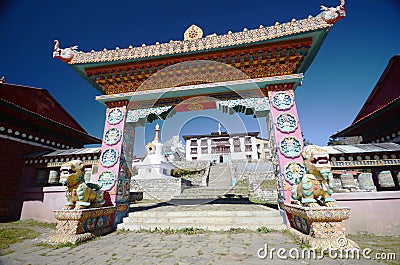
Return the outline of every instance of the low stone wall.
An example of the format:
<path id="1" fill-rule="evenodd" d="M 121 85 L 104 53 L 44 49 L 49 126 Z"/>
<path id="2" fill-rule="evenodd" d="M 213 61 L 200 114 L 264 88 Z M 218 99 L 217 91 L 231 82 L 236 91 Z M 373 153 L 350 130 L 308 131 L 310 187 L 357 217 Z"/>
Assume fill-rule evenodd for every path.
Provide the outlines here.
<path id="1" fill-rule="evenodd" d="M 198 170 L 205 169 L 210 166 L 210 162 L 208 161 L 171 161 L 169 162 L 179 169 Z"/>
<path id="2" fill-rule="evenodd" d="M 254 199 L 267 202 L 277 202 L 278 196 L 276 188 L 274 189 L 270 189 L 266 190 L 258 189 L 251 194 Z"/>
<path id="3" fill-rule="evenodd" d="M 172 161 L 174 162 L 170 162 L 179 169 L 182 169 L 195 171 L 199 171 L 199 172 L 195 174 L 191 174 L 190 176 L 182 176 L 182 182 L 187 183 L 189 182 L 190 184 L 185 186 L 195 186 L 206 187 L 208 184 L 208 180 L 210 168 L 210 162 L 208 161 Z"/>
<path id="4" fill-rule="evenodd" d="M 368 192 L 346 193 L 334 193 L 333 196 L 337 201 L 338 205 L 345 207 L 349 207 L 351 210 L 350 218 L 344 222 L 347 233 L 368 233 L 377 235 L 396 236 L 400 236 L 400 211 L 398 211 L 398 207 L 400 204 L 400 191 L 383 191 L 379 192 Z"/>
<path id="5" fill-rule="evenodd" d="M 166 201 L 171 199 L 180 195 L 182 191 L 181 178 L 172 178 L 174 177 L 169 178 L 147 179 L 136 179 L 135 180 L 133 176 L 131 183 L 130 192 L 143 192 L 143 199 L 158 200 Z"/>
<path id="6" fill-rule="evenodd" d="M 276 180 L 275 179 L 274 173 L 271 169 L 269 162 L 231 162 L 231 172 L 233 173 L 233 177 L 236 181 L 236 183 L 247 183 L 249 192 L 251 197 L 257 200 L 268 202 L 276 202 L 277 200 Z"/>
<path id="7" fill-rule="evenodd" d="M 231 161 L 231 169 L 235 170 L 234 171 L 234 172 L 251 173 L 261 173 L 268 172 L 272 170 L 273 170 L 272 163 L 267 161 L 256 161 L 252 162 L 242 161 L 237 160 L 235 161 Z"/>
<path id="8" fill-rule="evenodd" d="M 207 167 L 199 172 L 199 173 L 190 176 L 183 176 L 182 179 L 186 179 L 185 180 L 190 182 L 191 186 L 195 186 L 206 187 L 208 184 L 210 168 L 209 166 Z"/>

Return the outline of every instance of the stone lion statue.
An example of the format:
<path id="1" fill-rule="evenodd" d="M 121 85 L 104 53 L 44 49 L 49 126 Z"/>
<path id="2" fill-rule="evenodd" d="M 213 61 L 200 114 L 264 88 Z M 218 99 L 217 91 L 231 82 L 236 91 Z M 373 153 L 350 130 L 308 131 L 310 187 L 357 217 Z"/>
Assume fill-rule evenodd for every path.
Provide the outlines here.
<path id="1" fill-rule="evenodd" d="M 293 186 L 291 199 L 292 203 L 295 203 L 310 207 L 318 207 L 321 205 L 331 207 L 336 206 L 336 200 L 331 197 L 333 190 L 333 183 L 331 183 L 330 172 L 331 167 L 329 161 L 329 156 L 327 151 L 315 145 L 310 145 L 305 147 L 302 154 L 307 172 L 304 176 L 297 180 L 296 185 Z"/>
<path id="2" fill-rule="evenodd" d="M 85 183 L 83 170 L 84 166 L 82 160 L 72 160 L 63 164 L 60 169 L 60 183 L 64 186 L 66 186 L 65 193 L 67 201 L 63 209 L 67 210 L 72 209 L 82 209 L 90 207 L 97 207 L 102 206 L 105 202 L 103 198 L 100 185 L 92 183 Z"/>

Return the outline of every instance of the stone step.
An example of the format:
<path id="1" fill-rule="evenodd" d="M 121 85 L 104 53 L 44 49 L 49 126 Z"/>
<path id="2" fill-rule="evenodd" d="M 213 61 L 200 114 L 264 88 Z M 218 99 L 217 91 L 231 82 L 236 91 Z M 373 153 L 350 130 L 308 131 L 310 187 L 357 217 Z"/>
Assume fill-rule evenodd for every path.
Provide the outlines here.
<path id="1" fill-rule="evenodd" d="M 143 224 L 151 224 L 155 226 L 160 223 L 171 224 L 185 224 L 208 225 L 249 225 L 256 226 L 275 225 L 282 224 L 282 217 L 264 217 L 260 218 L 254 217 L 200 217 L 183 218 L 173 217 L 168 218 L 162 217 L 155 217 L 151 218 L 145 217 L 125 217 L 122 223 L 138 225 Z"/>
<path id="2" fill-rule="evenodd" d="M 182 193 L 183 194 L 218 194 L 223 195 L 227 193 L 229 193 L 232 191 L 229 189 L 221 189 L 203 188 L 205 189 L 199 188 L 193 188 L 189 189 L 185 189 Z"/>
<path id="3" fill-rule="evenodd" d="M 238 228 L 254 230 L 260 227 L 266 227 L 278 230 L 286 229 L 278 210 L 264 206 L 255 204 L 220 204 L 188 204 L 184 205 L 156 204 L 132 205 L 131 211 L 127 217 L 123 218 L 123 223 L 118 225 L 118 229 L 137 230 L 144 229 L 149 230 L 153 230 L 157 228 L 166 229 L 199 228 L 212 231 L 228 230 L 232 228 Z"/>
<path id="4" fill-rule="evenodd" d="M 231 186 L 231 173 L 229 168 L 226 164 L 222 166 L 214 166 L 210 168 L 209 177 L 209 186 L 211 186 L 221 188 L 226 188 Z"/>
<path id="5" fill-rule="evenodd" d="M 127 216 L 134 218 L 169 218 L 167 217 L 174 218 L 180 218 L 203 217 L 229 217 L 233 218 L 246 217 L 261 217 L 265 218 L 276 217 L 280 217 L 279 211 L 228 211 L 230 210 L 222 211 L 179 211 L 175 211 L 171 209 L 165 212 L 163 211 L 146 211 L 130 212 Z"/>
<path id="6" fill-rule="evenodd" d="M 203 195 L 209 194 L 222 195 L 235 193 L 228 189 L 213 189 L 209 188 L 201 189 L 195 188 L 197 189 L 187 189 L 182 192 L 181 195 L 189 194 L 194 195 L 200 195 L 205 194 Z"/>
<path id="7" fill-rule="evenodd" d="M 248 194 L 236 194 L 232 193 L 224 194 L 215 194 L 212 193 L 208 194 L 182 194 L 178 197 L 174 197 L 174 201 L 176 199 L 185 200 L 189 200 L 202 199 L 204 200 L 209 199 L 216 200 L 214 199 L 225 198 L 248 198 Z"/>
<path id="8" fill-rule="evenodd" d="M 177 230 L 187 228 L 192 228 L 203 229 L 209 231 L 228 231 L 233 228 L 239 229 L 243 229 L 255 231 L 261 227 L 267 227 L 271 229 L 278 230 L 284 230 L 288 228 L 283 224 L 276 224 L 254 225 L 232 224 L 224 224 L 220 225 L 212 224 L 209 225 L 189 223 L 183 224 L 159 223 L 155 224 L 129 224 L 121 223 L 117 225 L 117 229 L 122 230 L 129 230 L 133 231 L 144 230 L 166 229 L 170 229 Z"/>
<path id="9" fill-rule="evenodd" d="M 174 198 L 179 199 L 208 199 L 206 198 L 213 199 L 220 198 L 239 197 L 248 197 L 248 193 L 243 192 L 234 190 L 228 190 L 230 189 L 225 190 L 217 189 L 189 189 L 184 191 L 178 196 Z"/>

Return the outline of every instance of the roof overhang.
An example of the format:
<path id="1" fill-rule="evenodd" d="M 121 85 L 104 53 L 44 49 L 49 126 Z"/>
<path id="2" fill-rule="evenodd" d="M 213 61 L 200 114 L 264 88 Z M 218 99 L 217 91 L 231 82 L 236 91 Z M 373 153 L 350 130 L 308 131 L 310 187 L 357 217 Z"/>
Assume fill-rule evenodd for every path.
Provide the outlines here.
<path id="1" fill-rule="evenodd" d="M 400 97 L 395 100 L 383 108 L 372 113 L 339 132 L 338 132 L 331 136 L 335 138 L 338 137 L 363 136 L 363 141 L 368 141 L 368 139 L 377 138 L 385 133 L 389 129 L 396 130 L 396 128 L 400 128 L 400 124 L 398 122 L 398 113 L 400 113 Z"/>
<path id="2" fill-rule="evenodd" d="M 289 22 L 250 30 L 246 29 L 240 32 L 218 35 L 214 34 L 204 37 L 201 29 L 193 24 L 185 33 L 185 39 L 147 46 L 122 48 L 117 47 L 113 50 L 82 52 L 76 52 L 77 46 L 61 49 L 57 40 L 53 54 L 53 56 L 66 62 L 86 80 L 102 94 L 116 94 L 144 90 L 182 86 L 186 85 L 183 79 L 179 84 L 158 81 L 158 84 L 143 88 L 141 84 L 151 76 L 169 66 L 184 62 L 196 60 L 208 60 L 231 66 L 245 73 L 248 77 L 244 78 L 233 76 L 229 73 L 222 77 L 210 80 L 200 80 L 199 83 L 206 83 L 228 81 L 294 74 L 305 73 L 314 59 L 333 24 L 345 16 L 345 10 L 344 2 L 338 7 L 321 7 L 322 12 L 315 17 L 310 16 L 306 19 L 298 20 L 294 19 Z M 190 36 L 194 28 L 198 28 L 195 37 Z"/>

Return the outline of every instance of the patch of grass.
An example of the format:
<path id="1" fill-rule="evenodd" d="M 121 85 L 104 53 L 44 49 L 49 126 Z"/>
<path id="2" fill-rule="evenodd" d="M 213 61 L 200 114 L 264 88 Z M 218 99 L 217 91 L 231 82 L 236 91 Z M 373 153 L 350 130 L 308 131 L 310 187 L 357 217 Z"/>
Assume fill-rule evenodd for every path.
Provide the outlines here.
<path id="1" fill-rule="evenodd" d="M 0 228 L 0 255 L 4 255 L 2 251 L 8 248 L 13 244 L 23 241 L 27 239 L 32 239 L 38 237 L 40 234 L 32 229 L 15 227 L 10 227 L 6 228 Z M 7 251 L 7 254 L 11 252 Z"/>
<path id="2" fill-rule="evenodd" d="M 362 250 L 368 248 L 372 250 L 370 256 L 374 258 L 377 253 L 386 253 L 386 255 L 389 253 L 395 253 L 397 260 L 380 260 L 387 264 L 399 264 L 400 256 L 400 236 L 378 236 L 370 234 L 364 233 L 359 233 L 357 234 L 353 234 L 347 235 L 347 238 L 352 240 L 359 245 Z"/>
<path id="3" fill-rule="evenodd" d="M 191 235 L 198 234 L 206 232 L 206 230 L 198 228 L 188 227 L 183 228 L 179 229 L 175 229 L 167 228 L 164 229 L 156 227 L 156 228 L 152 230 L 149 230 L 143 229 L 138 232 L 148 232 L 152 233 L 167 234 L 165 235 L 172 234 L 184 234 Z"/>
<path id="4" fill-rule="evenodd" d="M 20 220 L 18 221 L 11 222 L 5 223 L 0 223 L 0 228 L 13 228 L 15 227 L 32 229 L 37 228 L 44 228 L 55 229 L 56 227 L 56 223 L 51 223 L 34 220 Z"/>
<path id="5" fill-rule="evenodd" d="M 43 242 L 42 242 L 35 244 L 35 246 L 42 247 L 50 248 L 55 249 L 63 248 L 66 247 L 71 248 L 75 247 L 79 245 L 79 243 L 75 244 L 68 242 L 69 243 L 52 244 L 47 243 Z"/>
<path id="6" fill-rule="evenodd" d="M 182 233 L 190 235 L 202 233 L 206 232 L 205 231 L 204 229 L 190 227 L 188 228 L 184 228 L 177 230 L 179 233 Z"/>
<path id="7" fill-rule="evenodd" d="M 227 231 L 225 232 L 232 233 L 240 233 L 249 232 L 249 231 L 248 229 L 238 228 L 231 228 Z"/>
<path id="8" fill-rule="evenodd" d="M 118 235 L 124 235 L 130 233 L 130 231 L 129 230 L 119 229 L 115 231 L 115 234 Z"/>
<path id="9" fill-rule="evenodd" d="M 271 228 L 265 227 L 264 226 L 262 227 L 257 228 L 257 232 L 262 233 L 267 233 L 276 232 L 276 230 Z"/>
<path id="10" fill-rule="evenodd" d="M 300 248 L 307 248 L 307 245 L 301 242 L 301 240 L 292 233 L 289 229 L 284 229 L 286 230 L 282 230 L 279 232 L 288 236 L 288 237 L 292 239 L 295 243 L 299 245 Z"/>
<path id="11" fill-rule="evenodd" d="M 249 185 L 247 179 L 245 178 L 241 178 L 243 179 L 238 180 L 236 183 L 235 187 L 241 188 L 245 188 L 247 189 Z"/>
<path id="12" fill-rule="evenodd" d="M 13 244 L 23 241 L 27 239 L 32 239 L 38 237 L 41 233 L 37 230 L 44 229 L 56 229 L 56 223 L 50 223 L 33 220 L 19 220 L 19 221 L 4 223 L 0 223 L 0 255 L 5 255 L 10 253 L 13 251 L 4 251 L 7 249 Z"/>
<path id="13" fill-rule="evenodd" d="M 56 223 L 52 223 L 39 221 L 35 220 L 22 220 L 14 222 L 14 224 L 19 225 L 32 227 L 43 228 L 56 229 Z"/>
<path id="14" fill-rule="evenodd" d="M 251 202 L 255 204 L 259 204 L 267 206 L 272 208 L 277 209 L 277 202 L 275 201 L 265 201 L 257 199 L 252 196 L 249 196 L 250 203 Z"/>
<path id="15" fill-rule="evenodd" d="M 263 190 L 275 190 L 276 188 L 276 181 L 275 179 L 273 180 L 263 180 L 260 184 L 260 188 Z"/>
<path id="16" fill-rule="evenodd" d="M 197 177 L 203 173 L 204 171 L 204 169 L 196 170 L 198 169 L 192 169 L 176 168 L 178 169 L 173 169 L 171 173 L 173 175 L 171 176 L 177 177 L 192 178 Z"/>
<path id="17" fill-rule="evenodd" d="M 44 242 L 42 242 L 35 244 L 35 246 L 39 246 L 48 248 L 57 249 L 66 247 L 70 248 L 74 248 L 83 244 L 87 244 L 86 243 L 95 241 L 100 239 L 102 237 L 100 236 L 96 236 L 96 237 L 86 241 L 75 243 L 75 244 L 71 242 L 56 244 L 52 244 Z"/>

